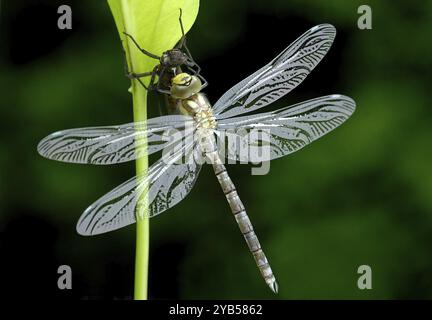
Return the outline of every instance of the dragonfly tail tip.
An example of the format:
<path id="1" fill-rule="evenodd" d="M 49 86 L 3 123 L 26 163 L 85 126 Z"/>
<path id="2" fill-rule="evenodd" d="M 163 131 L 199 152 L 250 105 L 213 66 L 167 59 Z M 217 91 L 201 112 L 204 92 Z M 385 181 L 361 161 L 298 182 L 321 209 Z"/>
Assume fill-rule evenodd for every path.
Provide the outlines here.
<path id="1" fill-rule="evenodd" d="M 268 284 L 271 290 L 276 294 L 278 293 L 278 288 L 279 288 L 277 283 L 275 279 L 274 281 Z"/>

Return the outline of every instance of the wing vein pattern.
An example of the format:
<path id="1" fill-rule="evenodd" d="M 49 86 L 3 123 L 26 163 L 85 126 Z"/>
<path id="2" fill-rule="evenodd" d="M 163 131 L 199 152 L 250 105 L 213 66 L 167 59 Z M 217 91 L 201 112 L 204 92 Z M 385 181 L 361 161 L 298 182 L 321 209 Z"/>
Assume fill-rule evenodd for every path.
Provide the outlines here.
<path id="1" fill-rule="evenodd" d="M 106 165 L 130 161 L 159 151 L 176 143 L 181 139 L 182 135 L 169 134 L 174 130 L 182 131 L 188 126 L 193 127 L 194 123 L 192 118 L 188 116 L 177 115 L 154 118 L 142 122 L 130 123 L 116 126 L 96 127 L 92 127 L 72 129 L 56 132 L 48 136 L 41 141 L 38 146 L 38 152 L 43 156 L 47 158 L 59 161 L 75 163 Z"/>
<path id="2" fill-rule="evenodd" d="M 77 224 L 77 232 L 82 235 L 93 235 L 112 231 L 133 223 L 137 220 L 136 213 L 146 212 L 146 218 L 154 217 L 180 202 L 191 190 L 198 176 L 202 162 L 196 160 L 197 142 L 190 141 L 179 147 L 175 148 L 157 161 L 150 167 L 146 175 L 138 175 L 120 185 L 99 199 L 84 211 Z M 148 211 L 141 210 L 148 205 Z"/>
<path id="3" fill-rule="evenodd" d="M 214 105 L 214 111 L 217 119 L 224 119 L 244 113 L 251 112 L 266 106 L 282 97 L 299 85 L 316 66 L 327 53 L 333 42 L 336 34 L 336 29 L 331 25 L 327 24 L 324 24 L 313 27 L 301 36 L 289 46 L 280 54 L 268 64 L 227 91 Z"/>
<path id="4" fill-rule="evenodd" d="M 259 152 L 262 156 L 267 154 L 266 160 L 274 159 L 295 152 L 339 126 L 351 116 L 355 109 L 355 103 L 351 98 L 341 95 L 330 95 L 306 101 L 271 112 L 219 120 L 218 125 L 218 144 L 223 155 L 232 160 L 239 161 L 254 162 L 251 158 L 252 153 Z"/>

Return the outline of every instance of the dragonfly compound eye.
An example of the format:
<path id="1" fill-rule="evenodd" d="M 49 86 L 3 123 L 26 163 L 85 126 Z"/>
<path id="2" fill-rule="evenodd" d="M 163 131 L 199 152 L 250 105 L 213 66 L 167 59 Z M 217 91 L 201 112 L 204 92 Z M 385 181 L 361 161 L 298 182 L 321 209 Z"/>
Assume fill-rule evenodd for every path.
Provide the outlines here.
<path id="1" fill-rule="evenodd" d="M 196 93 L 200 92 L 202 85 L 201 81 L 198 77 L 190 75 L 187 73 L 181 73 L 172 78 L 171 95 L 173 98 L 180 99 L 187 99 Z"/>
<path id="2" fill-rule="evenodd" d="M 171 60 L 170 54 L 168 52 L 164 52 L 161 57 L 160 60 L 161 65 L 166 66 L 170 66 L 172 65 Z"/>

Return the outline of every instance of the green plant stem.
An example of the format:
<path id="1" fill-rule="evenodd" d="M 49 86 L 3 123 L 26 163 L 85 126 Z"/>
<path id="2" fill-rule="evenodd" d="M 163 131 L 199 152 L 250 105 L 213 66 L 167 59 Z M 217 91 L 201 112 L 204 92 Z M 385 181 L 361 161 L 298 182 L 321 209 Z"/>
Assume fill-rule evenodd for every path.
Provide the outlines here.
<path id="1" fill-rule="evenodd" d="M 137 221 L 136 242 L 135 276 L 134 299 L 137 300 L 147 300 L 148 296 L 148 284 L 149 244 L 149 219 L 145 219 Z"/>
<path id="2" fill-rule="evenodd" d="M 135 265 L 134 296 L 134 300 L 147 300 L 148 296 L 148 277 L 149 255 L 149 245 L 150 237 L 149 228 L 147 191 L 143 190 L 143 197 L 138 200 L 136 215 L 137 219 L 136 228 L 136 242 Z M 147 117 L 147 90 L 140 85 L 137 81 L 132 81 L 131 91 L 133 98 L 133 118 L 134 122 L 146 121 Z M 125 44 L 125 49 L 129 66 L 134 70 L 145 70 L 149 69 L 143 55 L 136 50 L 131 51 L 127 40 Z M 132 34 L 136 34 L 136 27 L 134 23 L 133 15 L 131 14 L 132 10 L 129 6 L 127 1 L 121 1 L 125 30 Z M 146 175 L 148 168 L 148 157 L 144 156 L 136 159 L 136 169 L 137 175 Z M 146 142 L 140 141 L 140 146 L 146 148 Z"/>
<path id="3" fill-rule="evenodd" d="M 141 212 L 137 212 L 136 237 L 135 271 L 134 300 L 146 300 L 148 295 L 148 276 L 149 254 L 149 243 L 150 239 L 149 226 L 149 219 L 146 214 L 148 209 L 147 200 L 147 194 L 145 191 L 145 199 L 140 199 L 144 205 L 140 206 L 139 205 Z M 147 91 L 141 86 L 137 86 L 135 82 L 132 86 L 134 118 L 135 122 L 146 120 L 147 95 Z M 148 159 L 146 156 L 136 160 L 136 170 L 138 175 L 147 173 L 148 163 Z"/>

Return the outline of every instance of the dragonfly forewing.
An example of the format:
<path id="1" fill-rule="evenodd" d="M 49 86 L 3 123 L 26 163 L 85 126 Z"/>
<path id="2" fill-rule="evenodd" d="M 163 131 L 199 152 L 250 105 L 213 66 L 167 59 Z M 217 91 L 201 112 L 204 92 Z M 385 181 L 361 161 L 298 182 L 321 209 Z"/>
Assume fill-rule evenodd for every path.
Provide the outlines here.
<path id="1" fill-rule="evenodd" d="M 268 64 L 227 91 L 216 103 L 213 108 L 217 119 L 223 119 L 253 111 L 266 106 L 274 102 L 298 86 L 317 65 L 329 50 L 334 40 L 336 34 L 336 30 L 331 24 L 324 24 L 313 27 L 301 36 L 289 46 L 280 54 Z"/>
<path id="2" fill-rule="evenodd" d="M 79 128 L 55 132 L 44 138 L 38 145 L 37 151 L 43 156 L 50 159 L 64 162 L 90 164 L 102 165 L 106 165 L 130 161 L 157 152 L 178 142 L 182 135 L 177 135 L 169 134 L 170 131 L 182 131 L 188 127 L 193 128 L 194 122 L 190 116 L 178 115 L 171 115 L 150 119 L 146 121 L 114 126 Z"/>

